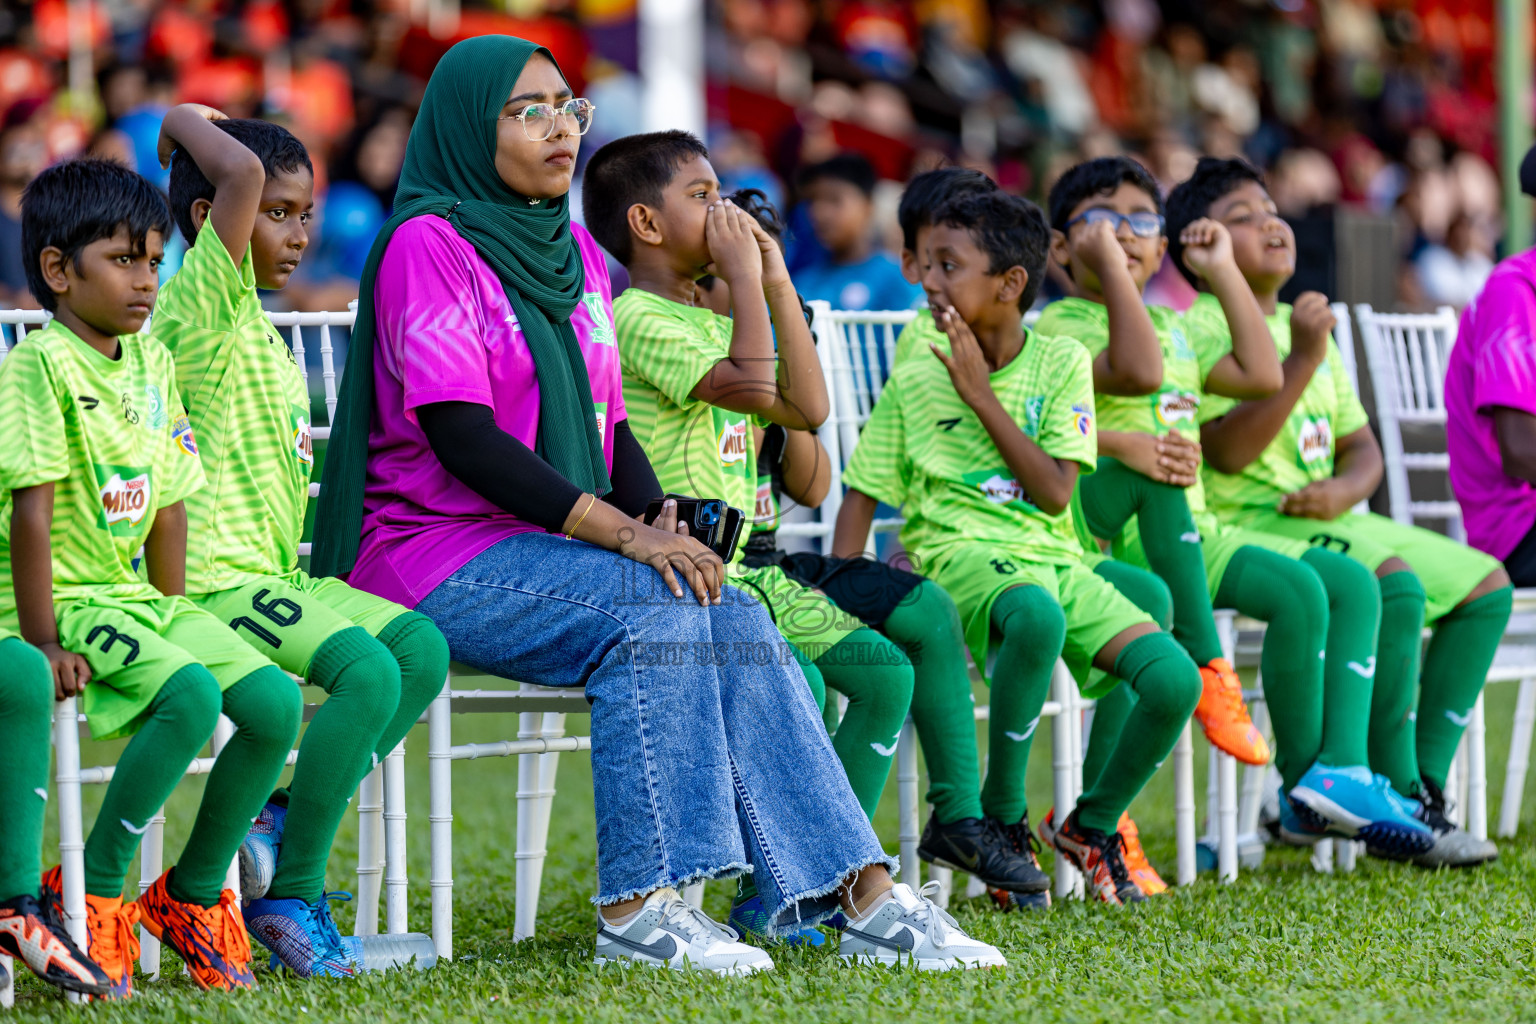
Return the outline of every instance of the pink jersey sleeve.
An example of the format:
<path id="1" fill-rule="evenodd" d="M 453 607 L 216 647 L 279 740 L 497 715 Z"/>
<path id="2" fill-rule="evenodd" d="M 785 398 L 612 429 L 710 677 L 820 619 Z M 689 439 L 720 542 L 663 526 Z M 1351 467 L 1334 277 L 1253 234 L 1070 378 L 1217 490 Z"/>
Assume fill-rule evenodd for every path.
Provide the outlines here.
<path id="1" fill-rule="evenodd" d="M 1507 273 L 1494 276 L 1477 300 L 1477 321 L 1483 337 L 1461 340 L 1474 342 L 1473 404 L 1478 413 L 1489 413 L 1492 407 L 1501 406 L 1536 414 L 1536 303 L 1536 289 L 1531 281 L 1520 275 Z"/>

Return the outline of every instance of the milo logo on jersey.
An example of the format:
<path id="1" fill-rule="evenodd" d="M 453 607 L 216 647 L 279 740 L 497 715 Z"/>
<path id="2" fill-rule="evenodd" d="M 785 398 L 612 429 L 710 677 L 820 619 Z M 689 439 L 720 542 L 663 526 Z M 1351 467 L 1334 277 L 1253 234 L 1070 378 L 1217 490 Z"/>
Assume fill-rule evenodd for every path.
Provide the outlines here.
<path id="1" fill-rule="evenodd" d="M 595 292 L 588 292 L 583 294 L 583 302 L 592 319 L 593 327 L 590 339 L 593 344 L 612 346 L 616 344 L 616 335 L 602 295 Z"/>
<path id="2" fill-rule="evenodd" d="M 1159 427 L 1165 430 L 1170 429 L 1181 423 L 1187 423 L 1193 426 L 1196 420 L 1200 399 L 1195 393 L 1173 388 L 1167 388 L 1152 396 L 1154 413 Z"/>
<path id="3" fill-rule="evenodd" d="M 1333 437 L 1329 418 L 1322 416 L 1314 417 L 1298 416 L 1296 423 L 1298 465 L 1304 470 L 1320 460 L 1331 460 L 1333 453 Z"/>
<path id="4" fill-rule="evenodd" d="M 313 447 L 312 430 L 307 410 L 296 406 L 291 410 L 291 452 L 298 462 L 307 467 L 313 464 Z"/>
<path id="5" fill-rule="evenodd" d="M 94 469 L 98 484 L 101 510 L 96 524 L 116 536 L 132 535 L 153 509 L 151 469 L 147 468 L 95 464 Z"/>
<path id="6" fill-rule="evenodd" d="M 722 467 L 738 467 L 745 468 L 752 439 L 748 423 L 745 415 L 735 414 L 740 418 L 733 418 L 733 414 L 715 407 L 716 442 L 719 460 Z"/>
<path id="7" fill-rule="evenodd" d="M 764 530 L 771 530 L 777 527 L 779 515 L 779 504 L 773 488 L 771 475 L 764 474 L 758 477 L 753 515 L 753 529 Z"/>
<path id="8" fill-rule="evenodd" d="M 1020 483 L 1009 474 L 1007 468 L 974 471 L 963 475 L 962 479 L 966 483 L 977 487 L 990 503 L 1005 506 L 1016 506 L 1021 509 L 1034 510 L 1034 505 Z"/>

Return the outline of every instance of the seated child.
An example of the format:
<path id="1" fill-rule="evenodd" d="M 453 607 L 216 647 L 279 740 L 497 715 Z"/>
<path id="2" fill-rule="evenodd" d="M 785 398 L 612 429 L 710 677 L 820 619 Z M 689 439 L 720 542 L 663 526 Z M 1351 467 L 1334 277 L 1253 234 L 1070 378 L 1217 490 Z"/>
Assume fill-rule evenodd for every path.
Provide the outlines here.
<path id="1" fill-rule="evenodd" d="M 186 103 L 168 112 L 161 126 L 161 152 L 173 153 L 170 190 L 176 220 L 189 245 L 181 268 L 165 285 L 155 314 L 154 333 L 174 354 L 178 380 L 211 482 L 186 500 L 191 539 L 187 587 L 191 599 L 223 622 L 255 650 L 329 694 L 306 728 L 291 783 L 272 794 L 240 849 L 242 892 L 250 931 L 296 974 L 349 977 L 362 969 L 361 957 L 340 938 L 325 898 L 325 866 L 343 814 L 363 777 L 400 742 L 443 686 L 449 658 L 443 636 L 426 616 L 331 578 L 313 578 L 299 568 L 298 555 L 313 468 L 309 394 L 294 356 L 263 310 L 256 289 L 281 290 L 304 253 L 313 202 L 313 176 L 304 146 L 283 127 L 259 120 L 232 120 L 209 108 Z"/>
<path id="2" fill-rule="evenodd" d="M 1368 664 L 1378 605 L 1369 578 L 1347 559 L 1295 542 L 1220 526 L 1206 510 L 1198 473 L 1197 415 L 1206 390 L 1235 396 L 1268 394 L 1279 369 L 1262 315 L 1234 261 L 1226 229 L 1208 219 L 1184 223 L 1180 232 L 1182 265 L 1211 290 L 1242 334 L 1230 351 L 1200 359 L 1190 346 L 1182 317 L 1171 309 L 1141 305 L 1141 289 L 1160 265 L 1166 248 L 1160 194 L 1148 171 L 1126 157 L 1094 160 L 1070 169 L 1052 189 L 1053 252 L 1080 294 L 1047 306 L 1038 329 L 1075 337 L 1093 353 L 1102 424 L 1116 429 L 1104 431 L 1099 472 L 1079 486 L 1085 524 L 1094 536 L 1115 539 L 1117 553 L 1155 569 L 1173 591 L 1176 634 L 1205 669 L 1201 706 L 1196 714 L 1212 742 L 1248 763 L 1263 763 L 1269 751 L 1247 718 L 1235 672 L 1221 656 L 1210 601 L 1268 622 L 1261 671 L 1280 754 L 1277 766 L 1294 806 L 1321 827 L 1414 854 L 1429 846 L 1429 833 L 1405 809 L 1408 805 L 1366 767 L 1364 730 L 1371 683 L 1349 664 Z M 1185 485 L 1186 511 L 1176 516 L 1150 500 L 1166 501 L 1170 490 L 1158 476 L 1172 477 L 1166 460 L 1178 463 L 1176 484 Z"/>
<path id="3" fill-rule="evenodd" d="M 35 975 L 67 991 L 96 996 L 108 995 L 113 985 L 102 970 L 79 949 L 70 936 L 60 915 L 49 911 L 42 889 L 40 855 L 48 788 L 55 680 L 49 662 L 38 650 L 0 628 L 0 735 L 6 739 L 0 746 L 0 820 L 6 823 L 0 830 L 0 952 L 23 962 Z M 0 967 L 0 989 L 10 983 Z M 11 582 L 0 578 L 0 589 L 8 590 Z"/>
<path id="4" fill-rule="evenodd" d="M 757 478 L 753 421 L 812 430 L 826 418 L 829 403 L 811 335 L 778 245 L 749 214 L 722 197 L 704 145 L 685 132 L 662 132 L 623 138 L 600 148 L 587 167 L 583 197 L 588 230 L 628 269 L 632 286 L 613 302 L 629 421 L 664 490 L 720 499 L 744 511 L 753 509 Z M 914 669 L 899 647 L 774 565 L 748 570 L 739 547 L 727 571 L 732 585 L 764 604 L 784 638 L 850 703 L 832 743 L 861 807 L 873 818 L 911 702 Z M 697 279 L 712 272 L 730 287 L 735 316 L 729 319 L 694 305 Z M 845 948 L 855 940 L 851 929 L 842 936 Z"/>
<path id="5" fill-rule="evenodd" d="M 242 840 L 281 772 L 300 725 L 300 691 L 278 668 L 184 596 L 188 521 L 183 501 L 205 481 L 168 352 L 153 338 L 139 334 L 158 292 L 157 270 L 171 218 L 153 184 L 113 162 L 81 159 L 48 169 L 30 185 L 23 200 L 23 255 L 32 291 L 55 318 L 13 350 L 0 367 L 0 419 L 11 441 L 0 452 L 0 571 L 15 582 L 0 592 L 0 629 L 17 631 L 49 659 L 61 696 L 80 694 L 95 739 L 130 736 L 84 849 L 89 954 L 110 978 L 114 998 L 131 995 L 136 921 L 179 953 L 200 988 L 254 988 L 249 944 L 239 905 L 222 883 Z M 122 903 L 125 876 L 141 836 L 213 732 L 222 711 L 236 726 L 209 776 L 194 827 L 179 859 L 133 904 Z M 56 868 L 43 881 L 57 895 L 62 883 Z"/>
<path id="6" fill-rule="evenodd" d="M 1049 230 L 1039 210 L 1025 200 L 993 193 L 965 196 L 937 210 L 927 239 L 924 284 L 936 321 L 950 339 L 950 355 L 932 346 L 932 358 L 911 359 L 894 370 L 843 476 L 850 489 L 839 519 L 834 552 L 847 556 L 862 550 L 876 501 L 902 506 L 907 520 L 900 537 L 915 561 L 955 599 L 976 664 L 985 665 L 994 640 L 1000 644 L 990 675 L 993 691 L 990 753 L 983 808 L 1010 823 L 1024 821 L 1028 738 L 1048 694 L 1056 657 L 1063 656 L 1081 683 L 1092 665 L 1125 680 L 1138 697 L 1099 776 L 1050 836 L 1057 849 L 1082 871 L 1095 898 L 1113 905 L 1142 898 L 1126 869 L 1116 824 L 1168 753 L 1199 698 L 1199 672 L 1177 643 L 1084 562 L 1068 505 L 1080 471 L 1093 472 L 1096 452 L 1090 359 L 1077 342 L 1024 329 L 1021 318 L 1037 292 L 1047 257 Z"/>
<path id="7" fill-rule="evenodd" d="M 1205 484 L 1211 508 L 1226 523 L 1352 559 L 1376 574 L 1382 611 L 1369 716 L 1369 764 L 1401 792 L 1420 800 L 1417 818 L 1434 830 L 1434 847 L 1414 859 L 1424 866 L 1476 864 L 1495 858 L 1497 847 L 1449 824 L 1443 788 L 1447 771 L 1503 634 L 1511 610 L 1511 582 L 1495 559 L 1436 533 L 1353 508 L 1376 490 L 1382 474 L 1382 455 L 1330 332 L 1334 322 L 1324 296 L 1306 292 L 1292 305 L 1278 302 L 1278 292 L 1295 271 L 1296 246 L 1290 227 L 1279 217 L 1258 172 L 1242 161 L 1207 159 L 1169 197 L 1170 235 L 1177 238 L 1182 225 L 1209 216 L 1229 230 L 1235 259 L 1263 311 L 1286 378 L 1280 393 L 1262 400 L 1213 399 L 1201 406 Z M 1222 355 L 1232 343 L 1227 321 L 1211 296 L 1201 295 L 1188 315 L 1191 341 L 1203 362 Z M 1420 670 L 1421 634 L 1426 621 L 1434 631 Z M 1372 853 L 1402 855 L 1391 847 L 1373 843 Z"/>
<path id="8" fill-rule="evenodd" d="M 954 604 L 942 588 L 912 572 L 862 556 L 843 558 L 809 552 L 786 553 L 777 547 L 777 528 L 784 497 L 805 507 L 819 507 L 831 485 L 831 458 L 813 432 L 771 424 L 754 427 L 757 479 L 751 534 L 746 538 L 743 564 L 752 570 L 775 565 L 793 579 L 822 591 L 836 606 L 897 643 L 908 655 L 915 675 L 911 712 L 929 773 L 928 802 L 934 807 L 917 849 L 921 859 L 972 874 L 984 882 L 1001 906 L 1049 907 L 1049 879 L 1038 865 L 1032 833 L 1016 824 L 1007 826 L 983 813 L 974 710 L 963 632 Z M 777 243 L 782 239 L 783 224 L 761 193 L 750 190 L 732 195 L 732 201 L 750 213 Z M 722 316 L 730 312 L 730 292 L 723 282 L 716 281 L 706 294 L 711 309 Z M 802 664 L 819 703 L 824 700 L 824 684 L 814 664 Z"/>

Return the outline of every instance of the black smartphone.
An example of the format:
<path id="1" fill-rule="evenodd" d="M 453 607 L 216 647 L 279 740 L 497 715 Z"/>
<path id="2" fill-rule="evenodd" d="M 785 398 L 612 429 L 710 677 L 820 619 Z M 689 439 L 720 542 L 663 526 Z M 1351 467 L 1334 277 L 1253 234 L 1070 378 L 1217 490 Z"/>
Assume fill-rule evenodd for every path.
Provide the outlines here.
<path id="1" fill-rule="evenodd" d="M 644 522 L 652 525 L 660 515 L 662 503 L 666 500 L 674 500 L 677 505 L 677 520 L 688 525 L 690 535 L 720 555 L 723 561 L 729 562 L 734 553 L 744 519 L 744 513 L 719 499 L 697 498 L 669 492 L 663 498 L 651 500 L 646 510 Z"/>

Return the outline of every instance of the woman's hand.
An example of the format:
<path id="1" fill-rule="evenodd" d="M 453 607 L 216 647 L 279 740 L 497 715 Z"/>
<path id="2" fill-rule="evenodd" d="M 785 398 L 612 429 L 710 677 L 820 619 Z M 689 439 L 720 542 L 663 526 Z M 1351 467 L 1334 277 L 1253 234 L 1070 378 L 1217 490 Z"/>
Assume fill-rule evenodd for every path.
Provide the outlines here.
<path id="1" fill-rule="evenodd" d="M 1187 488 L 1194 485 L 1198 478 L 1200 462 L 1200 446 L 1175 432 L 1160 436 L 1142 432 L 1119 432 L 1115 438 L 1113 456 L 1130 468 L 1154 481 Z"/>
<path id="2" fill-rule="evenodd" d="M 652 566 L 661 575 L 669 590 L 678 598 L 684 597 L 684 590 L 678 579 L 679 573 L 702 605 L 720 604 L 720 591 L 725 575 L 724 564 L 716 553 L 688 535 L 687 525 L 677 521 L 675 500 L 666 500 L 661 512 L 651 525 L 637 523 L 631 536 L 620 543 L 619 553 L 633 560 Z"/>
<path id="3" fill-rule="evenodd" d="M 89 664 L 83 656 L 67 650 L 56 642 L 39 644 L 39 649 L 47 658 L 54 679 L 56 700 L 62 700 L 80 694 L 93 678 Z"/>

